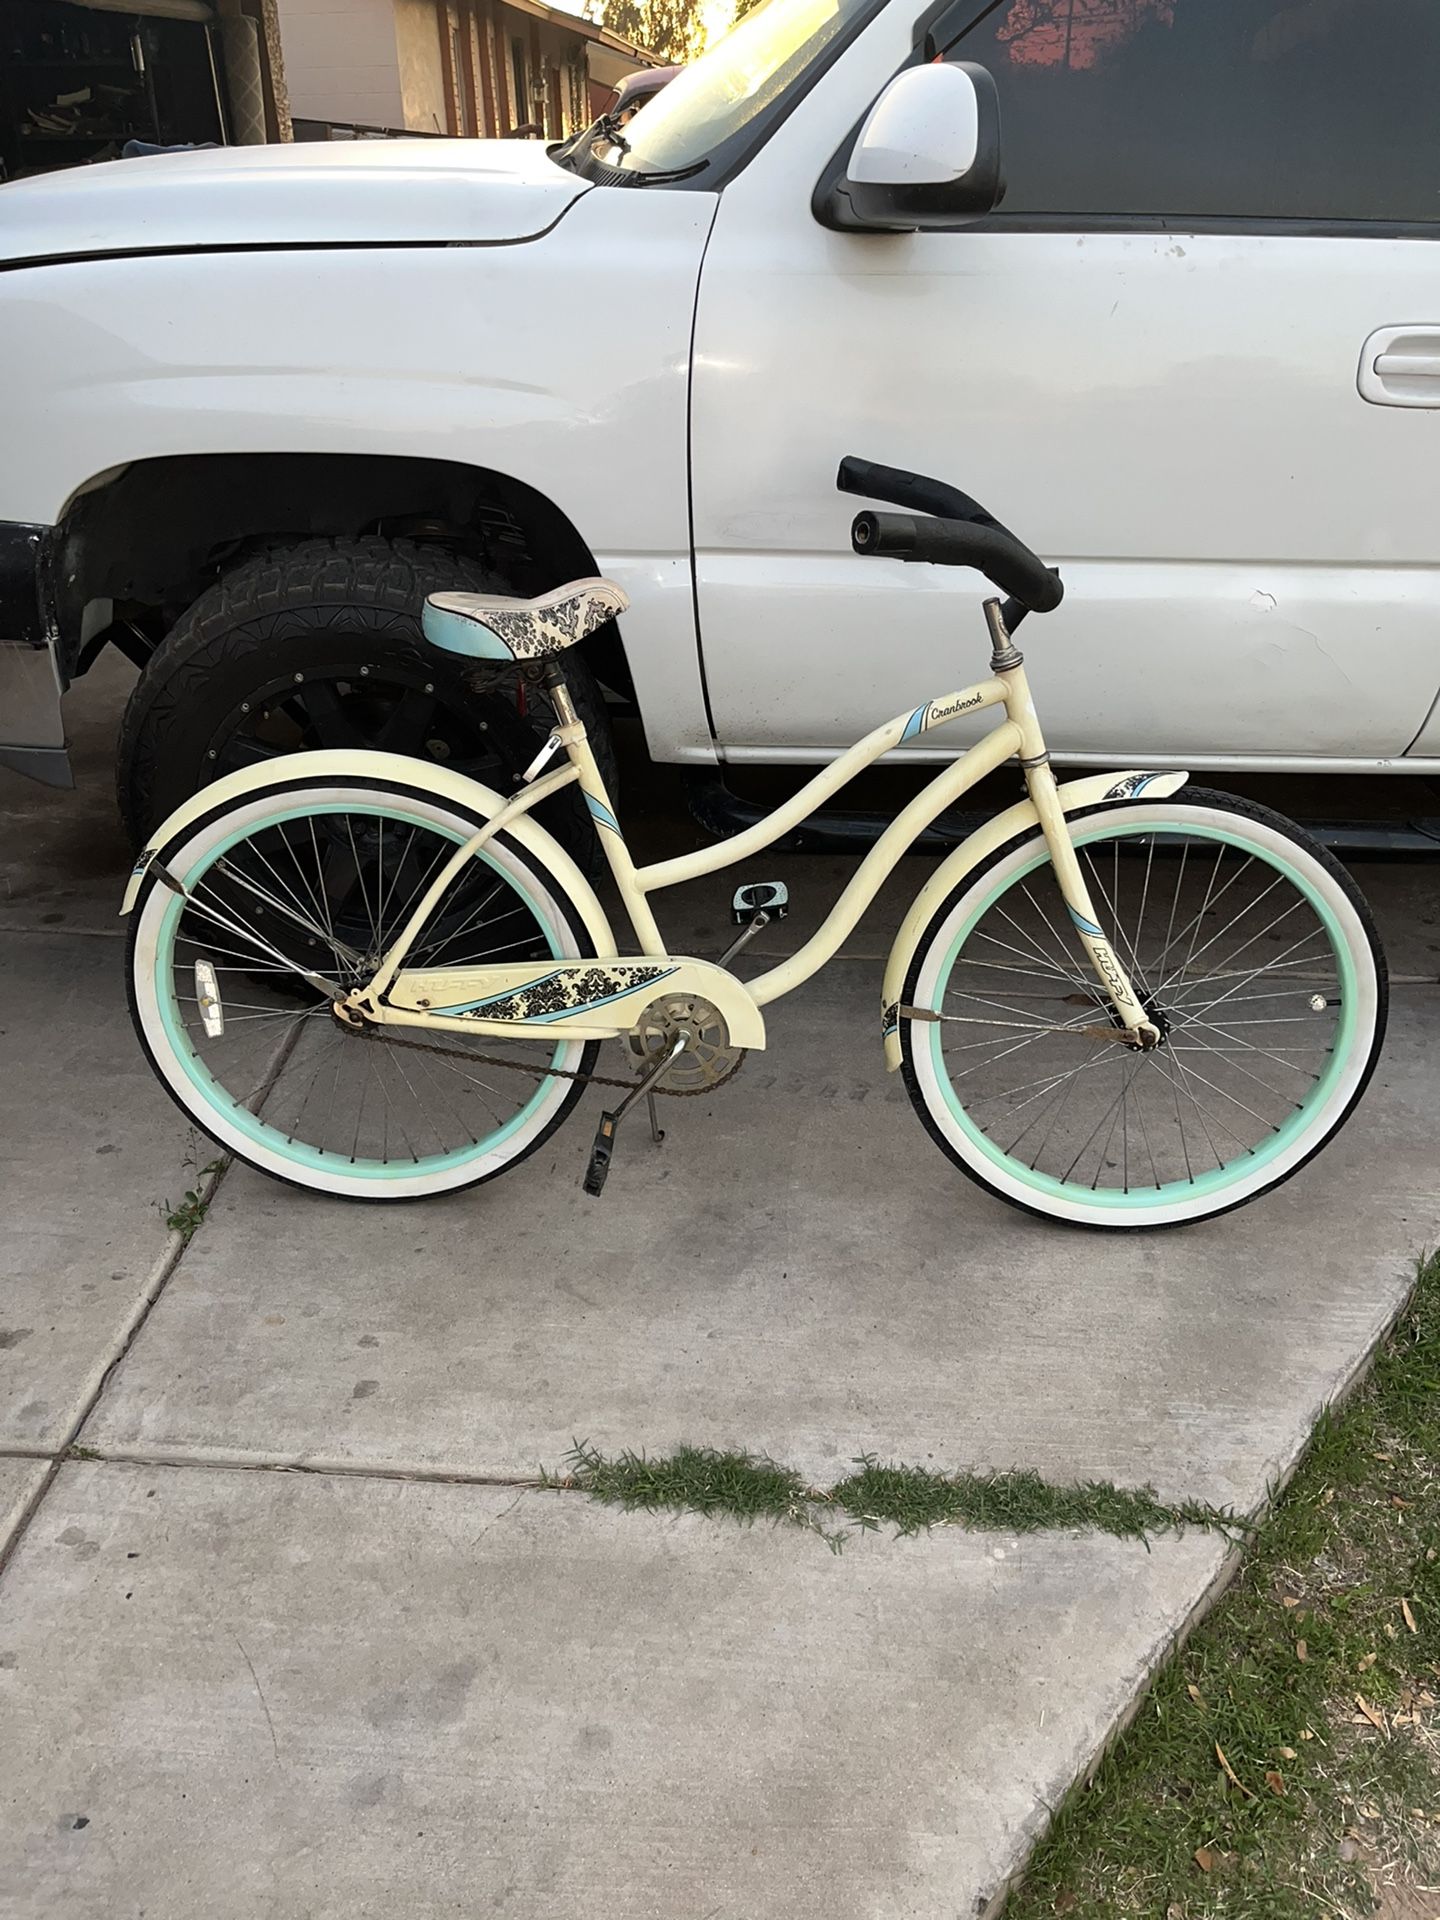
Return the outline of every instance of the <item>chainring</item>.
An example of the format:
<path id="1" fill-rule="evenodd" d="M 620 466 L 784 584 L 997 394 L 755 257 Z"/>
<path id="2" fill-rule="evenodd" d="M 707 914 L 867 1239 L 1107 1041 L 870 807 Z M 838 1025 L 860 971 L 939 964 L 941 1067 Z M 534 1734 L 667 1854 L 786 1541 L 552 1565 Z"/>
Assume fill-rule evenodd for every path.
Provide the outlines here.
<path id="1" fill-rule="evenodd" d="M 735 1074 L 745 1058 L 746 1049 L 731 1047 L 725 1018 L 710 1001 L 697 996 L 669 995 L 650 1002 L 626 1038 L 627 1050 L 638 1067 L 647 1068 L 668 1054 L 682 1030 L 691 1034 L 690 1042 L 665 1075 L 659 1087 L 676 1095 L 696 1095 L 721 1085 Z"/>

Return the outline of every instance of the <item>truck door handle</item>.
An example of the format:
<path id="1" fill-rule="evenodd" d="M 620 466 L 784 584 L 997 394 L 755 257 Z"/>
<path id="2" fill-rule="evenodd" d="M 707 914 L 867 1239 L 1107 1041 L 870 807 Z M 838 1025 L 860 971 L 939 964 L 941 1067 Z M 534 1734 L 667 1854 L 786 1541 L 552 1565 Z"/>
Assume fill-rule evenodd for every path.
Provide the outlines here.
<path id="1" fill-rule="evenodd" d="M 1374 332 L 1366 339 L 1361 353 L 1357 384 L 1361 397 L 1372 404 L 1405 407 L 1440 408 L 1440 326 L 1416 325 L 1385 327 Z"/>
<path id="2" fill-rule="evenodd" d="M 1374 364 L 1374 372 L 1382 377 L 1405 376 L 1420 378 L 1440 378 L 1440 353 L 1429 355 L 1398 353 L 1384 353 L 1377 357 Z"/>

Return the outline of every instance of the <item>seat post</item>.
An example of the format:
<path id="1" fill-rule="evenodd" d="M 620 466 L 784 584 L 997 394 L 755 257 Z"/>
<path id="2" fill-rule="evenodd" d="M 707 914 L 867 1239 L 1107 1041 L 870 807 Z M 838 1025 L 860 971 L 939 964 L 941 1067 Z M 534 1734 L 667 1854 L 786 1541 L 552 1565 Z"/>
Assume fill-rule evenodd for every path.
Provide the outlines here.
<path id="1" fill-rule="evenodd" d="M 630 854 L 585 729 L 567 689 L 558 656 L 549 657 L 541 673 L 541 683 L 552 701 L 559 726 L 565 731 L 567 755 L 578 771 L 580 789 L 643 953 L 653 956 L 664 955 L 666 948 Z"/>
<path id="2" fill-rule="evenodd" d="M 542 684 L 549 695 L 558 721 L 565 726 L 583 726 L 568 689 L 558 655 L 551 655 L 546 660 L 541 677 Z"/>

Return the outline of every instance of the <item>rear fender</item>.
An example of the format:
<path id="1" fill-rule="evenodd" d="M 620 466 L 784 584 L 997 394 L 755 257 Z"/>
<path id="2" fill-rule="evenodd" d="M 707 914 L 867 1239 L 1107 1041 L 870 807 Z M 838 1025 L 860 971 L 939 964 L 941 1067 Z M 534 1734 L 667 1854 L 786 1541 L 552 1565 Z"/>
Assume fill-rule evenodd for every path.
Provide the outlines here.
<path id="1" fill-rule="evenodd" d="M 277 757 L 221 778 L 182 803 L 151 836 L 134 867 L 122 902 L 121 915 L 130 914 L 150 861 L 173 844 L 189 827 L 221 806 L 237 802 L 262 789 L 302 782 L 320 784 L 337 779 L 375 779 L 406 786 L 443 803 L 448 801 L 480 818 L 492 818 L 508 804 L 501 794 L 455 771 L 404 756 L 363 750 L 328 750 Z M 572 858 L 545 828 L 522 814 L 503 827 L 504 834 L 527 852 L 567 897 L 583 923 L 599 958 L 614 957 L 617 951 L 613 931 L 593 889 Z"/>
<path id="2" fill-rule="evenodd" d="M 901 1065 L 903 1054 L 898 1008 L 904 984 L 919 944 L 937 909 L 963 879 L 1002 846 L 1039 825 L 1039 815 L 1028 798 L 1000 814 L 946 857 L 916 897 L 899 931 L 886 964 L 882 989 L 882 1029 L 887 1071 L 894 1071 Z M 1184 771 L 1161 773 L 1133 770 L 1122 773 L 1103 773 L 1060 784 L 1057 794 L 1067 815 L 1100 803 L 1170 797 L 1184 785 L 1190 776 Z"/>

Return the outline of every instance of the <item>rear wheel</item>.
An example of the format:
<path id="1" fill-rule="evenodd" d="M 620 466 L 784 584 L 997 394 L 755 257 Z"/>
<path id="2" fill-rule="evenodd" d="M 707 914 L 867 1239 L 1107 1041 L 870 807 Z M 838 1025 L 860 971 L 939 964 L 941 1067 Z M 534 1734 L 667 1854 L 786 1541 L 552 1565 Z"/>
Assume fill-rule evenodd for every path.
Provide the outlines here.
<path id="1" fill-rule="evenodd" d="M 1342 1126 L 1366 1086 L 1383 1042 L 1388 995 L 1384 960 L 1367 906 L 1341 866 L 1292 822 L 1240 799 L 1188 788 L 1171 800 L 1094 809 L 1069 821 L 1083 873 L 1101 924 L 1164 1039 L 1149 1053 L 1119 1043 L 1119 1025 L 1073 933 L 1042 835 L 1036 833 L 1001 850 L 940 907 L 916 952 L 901 1003 L 938 1017 L 902 1016 L 905 1079 L 912 1099 L 937 1144 L 971 1177 L 1017 1207 L 1071 1223 L 1112 1228 L 1176 1225 L 1210 1217 L 1257 1197 L 1291 1176 Z"/>
<path id="2" fill-rule="evenodd" d="M 211 1138 L 261 1171 L 314 1190 L 365 1200 L 412 1199 L 479 1184 L 526 1158 L 562 1123 L 584 1088 L 568 1074 L 592 1071 L 598 1046 L 571 1040 L 548 1045 L 451 1033 L 341 1026 L 330 1011 L 331 999 L 367 978 L 453 850 L 484 822 L 466 810 L 393 782 L 356 780 L 272 789 L 221 807 L 158 850 L 158 860 L 186 891 L 182 898 L 152 868 L 132 914 L 128 974 L 132 1011 L 144 1048 L 173 1098 Z M 409 956 L 415 965 L 503 964 L 589 955 L 594 948 L 565 892 L 525 848 L 501 835 L 473 858 L 447 888 Z"/>

